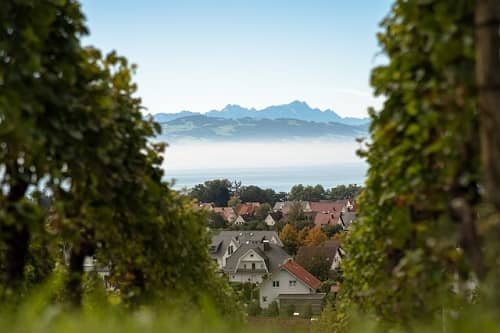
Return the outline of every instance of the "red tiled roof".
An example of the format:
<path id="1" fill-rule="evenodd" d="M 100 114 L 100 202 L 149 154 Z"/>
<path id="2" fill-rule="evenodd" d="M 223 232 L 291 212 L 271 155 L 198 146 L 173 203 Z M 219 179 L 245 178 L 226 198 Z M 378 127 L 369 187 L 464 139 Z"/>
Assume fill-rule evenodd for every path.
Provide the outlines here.
<path id="1" fill-rule="evenodd" d="M 235 214 L 233 208 L 229 207 L 214 207 L 213 209 L 215 213 L 217 213 L 221 215 L 224 219 L 224 220 L 228 221 L 230 218 L 235 217 Z"/>
<path id="2" fill-rule="evenodd" d="M 314 223 L 315 225 L 320 227 L 324 225 L 333 224 L 337 224 L 341 213 L 338 211 L 331 213 L 325 213 L 319 212 L 315 215 L 314 219 Z"/>
<path id="3" fill-rule="evenodd" d="M 347 201 L 341 200 L 343 201 L 330 201 L 310 202 L 311 211 L 315 212 L 332 212 L 336 211 L 341 212 L 343 207 L 345 206 Z"/>
<path id="4" fill-rule="evenodd" d="M 317 289 L 321 286 L 321 281 L 319 280 L 301 266 L 292 260 L 290 260 L 281 266 L 281 267 L 285 269 L 308 286 L 313 289 Z"/>
<path id="5" fill-rule="evenodd" d="M 238 214 L 241 215 L 251 215 L 255 214 L 256 206 L 252 204 L 242 204 L 239 209 Z"/>

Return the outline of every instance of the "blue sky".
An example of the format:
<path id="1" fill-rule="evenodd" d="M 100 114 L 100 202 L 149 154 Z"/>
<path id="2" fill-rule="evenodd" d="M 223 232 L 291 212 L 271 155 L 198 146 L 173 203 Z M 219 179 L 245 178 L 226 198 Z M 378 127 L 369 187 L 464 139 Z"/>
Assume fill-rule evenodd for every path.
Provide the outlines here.
<path id="1" fill-rule="evenodd" d="M 302 100 L 315 107 L 332 109 L 343 116 L 365 116 L 367 106 L 380 106 L 380 100 L 373 99 L 369 82 L 370 69 L 383 61 L 375 36 L 380 20 L 388 13 L 392 0 L 301 0 L 235 0 L 231 1 L 189 0 L 166 1 L 144 0 L 83 0 L 82 5 L 91 34 L 83 42 L 94 45 L 105 51 L 116 50 L 140 67 L 135 78 L 139 86 L 139 93 L 149 113 L 174 112 L 185 110 L 203 112 L 233 104 L 258 108 Z"/>

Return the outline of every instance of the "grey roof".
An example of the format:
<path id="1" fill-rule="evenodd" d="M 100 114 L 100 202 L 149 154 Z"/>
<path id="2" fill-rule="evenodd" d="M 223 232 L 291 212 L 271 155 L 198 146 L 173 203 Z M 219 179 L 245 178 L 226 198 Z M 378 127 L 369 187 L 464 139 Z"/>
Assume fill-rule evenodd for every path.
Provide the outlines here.
<path id="1" fill-rule="evenodd" d="M 326 293 L 314 293 L 310 294 L 279 294 L 277 298 L 281 300 L 288 299 L 294 300 L 298 299 L 305 300 L 319 300 L 323 299 L 326 295 Z"/>
<path id="2" fill-rule="evenodd" d="M 255 231 L 222 231 L 218 234 L 213 236 L 211 241 L 210 250 L 210 255 L 217 257 L 221 257 L 227 250 L 227 249 L 232 239 L 237 245 L 249 243 L 260 244 L 264 240 L 270 240 L 274 237 L 276 241 L 276 245 L 283 246 L 283 245 L 276 231 L 265 231 L 257 230 Z"/>
<path id="3" fill-rule="evenodd" d="M 341 214 L 341 218 L 344 229 L 348 229 L 349 227 L 356 218 L 356 213 L 354 212 L 345 212 Z"/>
<path id="4" fill-rule="evenodd" d="M 244 255 L 251 249 L 257 252 L 260 256 L 264 258 L 268 271 L 272 272 L 278 269 L 283 262 L 292 257 L 284 251 L 282 247 L 274 244 L 269 244 L 268 248 L 264 250 L 263 244 L 254 244 L 250 243 L 241 245 L 226 261 L 226 266 L 222 269 L 227 272 L 235 272 L 236 270 L 239 259 Z"/>
<path id="5" fill-rule="evenodd" d="M 309 202 L 308 201 L 284 201 L 282 202 L 276 202 L 273 208 L 274 211 L 282 211 L 283 213 L 287 213 L 293 205 L 297 203 L 298 202 L 301 204 L 303 210 L 306 210 Z"/>

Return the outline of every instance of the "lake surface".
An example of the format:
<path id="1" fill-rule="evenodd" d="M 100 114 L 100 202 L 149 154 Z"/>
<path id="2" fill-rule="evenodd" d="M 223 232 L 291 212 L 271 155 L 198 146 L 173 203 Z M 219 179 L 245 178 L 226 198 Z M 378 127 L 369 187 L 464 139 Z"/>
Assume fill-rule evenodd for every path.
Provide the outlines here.
<path id="1" fill-rule="evenodd" d="M 343 184 L 363 184 L 367 168 L 366 164 L 362 162 L 319 166 L 247 168 L 215 169 L 202 169 L 176 170 L 166 171 L 166 179 L 176 179 L 174 189 L 190 188 L 207 180 L 226 178 L 232 181 L 236 180 L 241 181 L 243 185 L 254 185 L 264 188 L 271 188 L 277 191 L 288 192 L 292 186 L 297 184 L 310 185 L 320 184 L 327 188 Z"/>

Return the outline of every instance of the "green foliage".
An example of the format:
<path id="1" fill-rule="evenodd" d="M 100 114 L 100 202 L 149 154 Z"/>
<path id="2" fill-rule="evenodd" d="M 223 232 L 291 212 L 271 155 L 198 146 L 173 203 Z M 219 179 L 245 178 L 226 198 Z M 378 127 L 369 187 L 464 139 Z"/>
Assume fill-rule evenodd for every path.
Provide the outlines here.
<path id="1" fill-rule="evenodd" d="M 270 189 L 263 189 L 257 186 L 249 185 L 251 186 L 245 186 L 241 187 L 240 192 L 240 199 L 244 202 L 256 202 L 263 203 L 274 204 L 275 200 L 275 196 L 276 194 L 274 190 Z"/>
<path id="2" fill-rule="evenodd" d="M 281 310 L 280 312 L 281 316 L 290 317 L 292 317 L 295 311 L 295 305 L 291 304 L 287 304 L 289 305 L 283 306 L 282 305 Z"/>
<path id="3" fill-rule="evenodd" d="M 207 220 L 208 226 L 212 228 L 217 229 L 225 228 L 227 225 L 227 224 L 223 217 L 219 214 L 215 212 L 211 211 L 210 210 L 207 214 Z"/>
<path id="4" fill-rule="evenodd" d="M 329 239 L 333 237 L 334 235 L 339 233 L 342 232 L 343 228 L 342 225 L 338 224 L 333 225 L 329 224 L 323 226 L 322 229 L 325 234 Z"/>
<path id="5" fill-rule="evenodd" d="M 311 186 L 309 185 L 305 186 L 300 184 L 298 185 L 294 185 L 291 189 L 289 195 L 289 200 L 294 201 L 317 201 L 321 200 L 326 199 L 326 192 L 322 185 Z"/>
<path id="6" fill-rule="evenodd" d="M 256 316 L 261 314 L 262 310 L 260 307 L 258 300 L 254 300 L 250 302 L 247 307 L 247 314 L 250 316 Z"/>
<path id="7" fill-rule="evenodd" d="M 299 251 L 295 259 L 297 263 L 303 267 L 309 272 L 320 280 L 323 281 L 328 280 L 329 276 L 331 264 L 331 258 L 332 254 L 325 251 L 320 247 L 316 247 L 307 252 L 307 256 L 301 253 L 302 250 Z"/>
<path id="8" fill-rule="evenodd" d="M 267 216 L 271 210 L 271 205 L 267 203 L 263 203 L 265 204 L 262 204 L 258 207 L 257 208 L 255 214 L 255 218 L 260 221 L 264 221 Z"/>
<path id="9" fill-rule="evenodd" d="M 347 186 L 343 185 L 339 185 L 328 190 L 327 195 L 328 199 L 330 200 L 334 200 L 334 201 L 338 200 L 349 199 L 347 198 L 353 199 L 361 192 L 362 188 L 362 187 L 355 184 L 350 184 Z"/>
<path id="10" fill-rule="evenodd" d="M 271 302 L 265 312 L 265 315 L 271 317 L 275 317 L 279 316 L 279 312 L 280 313 L 278 304 L 276 301 L 272 301 L 274 302 Z"/>
<path id="11" fill-rule="evenodd" d="M 231 208 L 235 209 L 243 202 L 237 197 L 234 196 L 230 198 L 227 204 L 228 207 L 233 207 Z"/>
<path id="12" fill-rule="evenodd" d="M 371 110 L 371 141 L 367 144 L 368 150 L 361 152 L 370 165 L 365 189 L 358 197 L 360 215 L 345 245 L 347 256 L 342 265 L 344 276 L 338 313 L 341 327 L 348 319 L 350 303 L 363 311 L 372 312 L 379 318 L 390 322 L 407 323 L 412 320 L 430 320 L 445 307 L 453 308 L 457 302 L 466 302 L 463 283 L 473 275 L 462 251 L 457 249 L 462 240 L 459 223 L 464 216 L 456 216 L 451 204 L 459 200 L 473 210 L 478 201 L 478 131 L 474 93 L 473 25 L 474 1 L 402 0 L 395 2 L 390 13 L 382 22 L 383 32 L 378 35 L 379 42 L 389 59 L 388 64 L 373 69 L 371 81 L 377 95 L 387 96 L 382 109 L 378 112 Z M 463 247 L 466 252 L 478 247 L 478 243 Z"/>
<path id="13" fill-rule="evenodd" d="M 231 197 L 231 192 L 232 184 L 229 180 L 225 179 L 216 179 L 214 180 L 205 181 L 204 184 L 199 184 L 194 187 L 190 192 L 190 196 L 196 199 L 200 202 L 205 202 L 207 203 L 212 202 L 219 207 L 223 207 L 227 205 L 229 200 Z"/>
<path id="14" fill-rule="evenodd" d="M 82 265 L 86 256 L 95 256 L 99 265 L 110 267 L 110 282 L 117 291 L 119 301 L 131 307 L 147 304 L 167 305 L 181 299 L 192 307 L 201 309 L 206 302 L 215 304 L 216 312 L 240 318 L 242 311 L 226 281 L 218 275 L 209 254 L 204 212 L 193 210 L 191 201 L 171 189 L 163 181 L 162 160 L 163 144 L 150 141 L 159 132 L 159 125 L 142 116 L 140 99 L 135 96 L 138 87 L 131 81 L 136 67 L 114 52 L 103 56 L 98 49 L 81 47 L 80 38 L 87 32 L 79 4 L 73 1 L 6 0 L 0 3 L 0 131 L 0 262 L 0 297 L 2 303 L 16 305 L 16 300 L 44 281 L 55 266 L 68 264 L 64 290 L 56 297 L 80 308 L 87 284 Z M 205 183 L 209 196 L 222 197 L 231 184 L 224 180 Z M 52 196 L 48 207 L 41 202 L 44 191 Z"/>
<path id="15" fill-rule="evenodd" d="M 301 317 L 306 319 L 310 319 L 312 316 L 313 315 L 312 308 L 311 304 L 307 304 L 301 314 Z"/>

